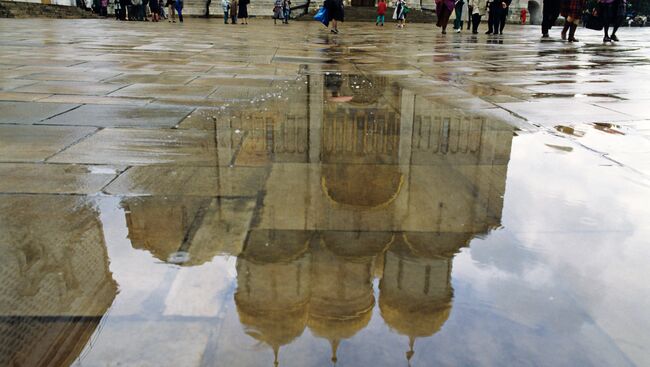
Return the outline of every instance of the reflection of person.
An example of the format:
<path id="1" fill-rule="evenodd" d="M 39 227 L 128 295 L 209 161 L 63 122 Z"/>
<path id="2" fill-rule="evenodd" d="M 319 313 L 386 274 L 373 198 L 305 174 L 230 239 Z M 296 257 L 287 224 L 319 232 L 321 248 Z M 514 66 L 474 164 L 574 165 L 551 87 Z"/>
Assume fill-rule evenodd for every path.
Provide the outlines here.
<path id="1" fill-rule="evenodd" d="M 446 28 L 448 24 L 449 19 L 454 8 L 454 0 L 436 0 L 436 12 L 438 20 L 436 25 L 442 29 L 442 34 L 446 34 Z"/>
<path id="2" fill-rule="evenodd" d="M 522 25 L 524 25 L 526 24 L 527 16 L 527 10 L 524 8 L 522 8 L 520 14 L 520 20 Z"/>
<path id="3" fill-rule="evenodd" d="M 603 20 L 604 34 L 603 42 L 620 41 L 616 35 L 617 30 L 625 18 L 626 4 L 626 0 L 599 0 L 599 8 L 598 10 Z M 614 27 L 610 37 L 609 32 L 610 25 Z"/>
<path id="4" fill-rule="evenodd" d="M 331 33 L 339 34 L 338 26 L 338 22 L 344 22 L 344 13 L 343 4 L 342 0 L 325 0 L 324 5 L 327 11 L 329 21 L 332 25 Z"/>
<path id="5" fill-rule="evenodd" d="M 571 42 L 578 42 L 578 39 L 575 38 L 575 34 L 577 27 L 578 22 L 582 14 L 583 8 L 584 8 L 585 0 L 561 0 L 560 7 L 560 12 L 563 17 L 565 17 L 565 24 L 561 34 L 562 39 Z M 568 37 L 566 36 L 568 31 Z"/>
<path id="6" fill-rule="evenodd" d="M 543 8 L 542 31 L 542 38 L 549 38 L 549 30 L 554 26 L 556 21 L 559 16 L 560 10 L 560 0 L 543 0 Z"/>

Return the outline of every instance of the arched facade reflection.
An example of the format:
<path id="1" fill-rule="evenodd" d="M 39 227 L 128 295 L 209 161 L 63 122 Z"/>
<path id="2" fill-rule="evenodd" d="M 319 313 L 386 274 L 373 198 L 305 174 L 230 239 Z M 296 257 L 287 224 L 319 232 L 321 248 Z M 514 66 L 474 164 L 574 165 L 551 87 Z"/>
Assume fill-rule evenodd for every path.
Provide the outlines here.
<path id="1" fill-rule="evenodd" d="M 476 236 L 485 234 L 500 225 L 506 174 L 513 129 L 505 123 L 478 115 L 467 114 L 413 93 L 384 78 L 331 73 L 324 76 L 309 76 L 308 110 L 301 115 L 302 127 L 268 134 L 296 111 L 266 116 L 264 149 L 256 151 L 272 163 L 259 220 L 248 238 L 238 262 L 236 304 L 240 319 L 248 334 L 275 350 L 278 364 L 277 351 L 309 330 L 312 335 L 329 343 L 332 351 L 330 358 L 336 362 L 338 348 L 368 326 L 376 306 L 384 323 L 405 339 L 405 359 L 411 359 L 415 352 L 417 339 L 430 337 L 443 329 L 452 309 L 453 289 L 451 280 L 453 257 Z M 279 151 L 287 139 L 305 144 L 293 150 Z M 380 283 L 378 290 L 373 288 L 373 281 Z"/>

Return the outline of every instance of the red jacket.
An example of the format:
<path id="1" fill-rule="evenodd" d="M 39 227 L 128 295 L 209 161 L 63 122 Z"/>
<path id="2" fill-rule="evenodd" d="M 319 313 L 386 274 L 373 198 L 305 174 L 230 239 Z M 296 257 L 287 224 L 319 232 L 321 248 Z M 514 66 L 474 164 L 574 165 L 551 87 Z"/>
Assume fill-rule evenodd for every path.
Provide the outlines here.
<path id="1" fill-rule="evenodd" d="M 385 2 L 381 2 L 378 4 L 377 13 L 379 15 L 385 15 L 387 7 L 387 3 Z"/>

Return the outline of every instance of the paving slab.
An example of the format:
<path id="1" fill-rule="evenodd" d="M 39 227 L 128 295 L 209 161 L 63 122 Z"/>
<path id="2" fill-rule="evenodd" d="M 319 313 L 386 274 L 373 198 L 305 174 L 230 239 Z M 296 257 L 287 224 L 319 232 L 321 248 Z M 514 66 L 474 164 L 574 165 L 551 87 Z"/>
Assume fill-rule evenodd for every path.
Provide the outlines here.
<path id="1" fill-rule="evenodd" d="M 137 106 L 103 105 L 85 105 L 73 110 L 59 115 L 53 118 L 43 121 L 44 124 L 63 125 L 93 126 L 98 127 L 129 127 L 152 128 L 170 128 L 175 126 L 194 109 L 183 107 Z"/>
<path id="2" fill-rule="evenodd" d="M 34 102 L 14 102 L 0 101 L 0 124 L 33 124 L 73 109 L 79 106 L 79 104 L 50 104 Z"/>
<path id="3" fill-rule="evenodd" d="M 96 131 L 94 128 L 65 127 L 57 126 L 30 126 L 8 125 L 0 125 L 0 161 L 5 162 L 35 162 L 44 160 Z"/>
<path id="4" fill-rule="evenodd" d="M 215 149 L 214 135 L 206 132 L 183 130 L 160 130 L 116 129 L 104 129 L 81 142 L 52 157 L 49 161 L 61 163 L 114 164 L 133 165 L 182 163 L 192 165 L 202 165 L 229 164 L 233 153 L 230 149 Z"/>
<path id="5" fill-rule="evenodd" d="M 14 89 L 13 91 L 19 92 L 40 93 L 63 94 L 94 95 L 106 95 L 123 87 L 123 85 L 115 84 L 90 83 L 80 82 L 53 81 L 41 81 L 27 86 Z"/>
<path id="6" fill-rule="evenodd" d="M 113 179 L 117 176 L 117 169 L 109 166 L 92 166 L 57 164 L 32 164 L 10 163 L 0 163 L 0 174 L 3 178 L 0 182 L 0 193 L 9 193 L 50 194 L 96 194 Z"/>

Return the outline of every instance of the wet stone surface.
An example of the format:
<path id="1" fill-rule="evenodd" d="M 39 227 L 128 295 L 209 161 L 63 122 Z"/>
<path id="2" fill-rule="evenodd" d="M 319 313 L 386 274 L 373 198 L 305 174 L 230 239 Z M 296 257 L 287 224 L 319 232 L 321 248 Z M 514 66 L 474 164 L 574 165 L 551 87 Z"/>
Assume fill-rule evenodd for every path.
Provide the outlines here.
<path id="1" fill-rule="evenodd" d="M 404 30 L 346 23 L 336 37 L 309 21 L 274 27 L 269 20 L 254 20 L 250 26 L 225 26 L 219 21 L 190 19 L 184 24 L 29 19 L 0 21 L 0 272 L 0 366 L 273 366 L 458 366 L 650 366 L 650 290 L 646 284 L 650 276 L 650 113 L 650 30 L 621 29 L 619 44 L 601 45 L 601 35 L 580 28 L 581 43 L 540 42 L 537 27 L 508 26 L 506 36 L 439 35 L 427 25 L 408 25 Z"/>

